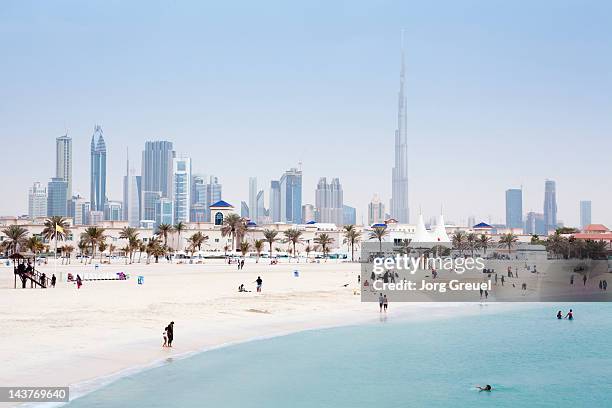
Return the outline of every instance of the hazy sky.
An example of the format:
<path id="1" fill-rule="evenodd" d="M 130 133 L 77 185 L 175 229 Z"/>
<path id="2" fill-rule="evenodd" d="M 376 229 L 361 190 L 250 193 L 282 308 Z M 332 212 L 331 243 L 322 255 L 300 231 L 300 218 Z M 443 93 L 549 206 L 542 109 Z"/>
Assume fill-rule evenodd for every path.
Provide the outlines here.
<path id="1" fill-rule="evenodd" d="M 108 198 L 120 200 L 126 148 L 138 167 L 145 140 L 172 140 L 178 153 L 192 156 L 195 172 L 217 175 L 223 184 L 224 198 L 238 207 L 240 200 L 248 200 L 248 176 L 257 176 L 268 197 L 269 179 L 279 177 L 285 169 L 303 162 L 304 202 L 313 202 L 316 182 L 322 176 L 341 178 L 346 203 L 357 207 L 359 222 L 373 193 L 377 192 L 387 203 L 390 195 L 399 69 L 399 32 L 406 29 L 410 203 L 413 220 L 421 207 L 426 218 L 435 215 L 442 204 L 448 219 L 463 223 L 470 214 L 486 221 L 505 222 L 504 192 L 506 188 L 524 186 L 524 210 L 542 211 L 545 177 L 557 180 L 559 218 L 567 224 L 578 224 L 580 198 L 593 200 L 593 221 L 612 225 L 612 52 L 611 3 L 607 1 L 371 1 L 235 2 L 0 1 L 0 135 L 4 178 L 0 186 L 0 215 L 27 213 L 27 188 L 35 181 L 47 182 L 55 170 L 55 138 L 68 129 L 75 157 L 73 189 L 89 196 L 89 144 L 95 123 L 102 125 L 108 149 Z"/>

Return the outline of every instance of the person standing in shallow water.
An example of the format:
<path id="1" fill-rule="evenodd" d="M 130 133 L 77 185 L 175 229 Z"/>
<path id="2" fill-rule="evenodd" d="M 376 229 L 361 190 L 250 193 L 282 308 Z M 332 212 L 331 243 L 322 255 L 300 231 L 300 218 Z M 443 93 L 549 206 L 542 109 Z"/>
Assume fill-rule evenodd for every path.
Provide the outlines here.
<path id="1" fill-rule="evenodd" d="M 173 329 L 174 323 L 172 320 L 169 325 L 166 327 L 167 341 L 167 347 L 172 347 L 173 337 Z"/>
<path id="2" fill-rule="evenodd" d="M 388 299 L 386 295 L 384 295 L 383 300 L 383 305 L 384 311 L 386 314 L 388 307 Z"/>
<path id="3" fill-rule="evenodd" d="M 382 313 L 384 301 L 384 298 L 382 293 L 380 293 L 379 296 L 379 311 Z"/>

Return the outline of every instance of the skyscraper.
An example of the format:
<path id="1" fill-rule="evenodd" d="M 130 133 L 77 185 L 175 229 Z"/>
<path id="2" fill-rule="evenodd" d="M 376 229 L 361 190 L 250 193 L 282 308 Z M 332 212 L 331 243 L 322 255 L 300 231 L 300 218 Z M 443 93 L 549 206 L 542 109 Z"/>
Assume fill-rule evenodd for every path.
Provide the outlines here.
<path id="1" fill-rule="evenodd" d="M 72 196 L 72 140 L 66 133 L 66 135 L 56 138 L 56 177 L 65 180 L 67 184 L 67 196 L 68 198 Z"/>
<path id="2" fill-rule="evenodd" d="M 280 214 L 281 207 L 280 200 L 280 183 L 276 180 L 272 180 L 270 188 L 270 214 L 273 222 L 280 222 L 281 217 Z"/>
<path id="3" fill-rule="evenodd" d="M 316 217 L 316 221 L 322 223 L 332 223 L 339 226 L 344 224 L 343 207 L 343 193 L 341 185 L 338 178 L 334 178 L 331 183 L 327 184 L 327 179 L 324 177 L 319 180 L 315 194 Z"/>
<path id="4" fill-rule="evenodd" d="M 302 172 L 296 168 L 292 168 L 284 173 L 279 181 L 280 193 L 280 221 L 287 223 L 300 223 L 302 218 L 301 216 L 302 204 Z"/>
<path id="5" fill-rule="evenodd" d="M 172 142 L 166 141 L 147 141 L 142 156 L 142 196 L 141 203 L 142 207 L 141 214 L 142 219 L 147 220 L 155 220 L 155 203 L 159 197 L 172 198 L 172 184 L 173 167 L 172 162 L 175 155 L 173 148 Z"/>
<path id="6" fill-rule="evenodd" d="M 356 223 L 356 210 L 355 208 L 350 206 L 344 205 L 343 208 L 343 221 L 344 225 L 355 225 Z"/>
<path id="7" fill-rule="evenodd" d="M 241 201 L 241 207 L 240 216 L 243 218 L 249 218 L 250 216 L 250 210 L 248 205 L 245 201 Z"/>
<path id="8" fill-rule="evenodd" d="M 74 225 L 88 225 L 90 220 L 89 217 L 91 210 L 90 202 L 78 194 L 70 198 L 68 202 L 68 217 L 72 217 Z"/>
<path id="9" fill-rule="evenodd" d="M 522 189 L 507 189 L 506 192 L 506 228 L 523 228 L 522 213 Z"/>
<path id="10" fill-rule="evenodd" d="M 248 203 L 249 213 L 249 218 L 254 222 L 258 222 L 257 199 L 257 192 L 258 194 L 257 185 L 257 177 L 249 177 L 249 199 Z"/>
<path id="11" fill-rule="evenodd" d="M 105 204 L 104 213 L 104 220 L 111 221 L 121 221 L 123 218 L 123 206 L 122 202 L 118 201 L 113 201 L 107 200 Z"/>
<path id="12" fill-rule="evenodd" d="M 256 196 L 256 212 L 257 216 L 255 222 L 258 224 L 262 224 L 266 214 L 264 198 L 264 191 L 260 189 Z"/>
<path id="13" fill-rule="evenodd" d="M 316 221 L 316 214 L 315 207 L 311 204 L 304 204 L 302 207 L 302 224 L 306 224 L 310 222 Z"/>
<path id="14" fill-rule="evenodd" d="M 544 212 L 543 210 L 544 218 L 544 225 L 546 233 L 553 231 L 557 228 L 557 213 L 556 190 L 556 185 L 555 181 L 550 180 L 546 180 L 545 183 Z"/>
<path id="15" fill-rule="evenodd" d="M 174 204 L 172 199 L 164 197 L 158 197 L 155 203 L 155 212 L 154 216 L 155 224 L 155 228 L 161 224 L 165 224 L 174 225 Z"/>
<path id="16" fill-rule="evenodd" d="M 126 174 L 123 181 L 123 219 L 128 222 L 129 226 L 136 227 L 140 226 L 141 214 L 141 201 L 142 197 L 141 190 L 141 176 L 137 175 L 135 169 L 129 167 L 129 156 L 126 162 Z"/>
<path id="17" fill-rule="evenodd" d="M 174 201 L 174 212 L 175 210 L 174 220 L 176 223 L 181 222 L 185 223 L 189 221 L 191 202 L 191 194 L 192 190 L 191 185 L 192 178 L 191 173 L 191 158 L 175 158 L 173 161 L 173 175 L 174 183 L 173 187 Z"/>
<path id="18" fill-rule="evenodd" d="M 45 217 L 47 216 L 47 189 L 40 184 L 39 182 L 35 182 L 29 190 L 28 199 L 28 215 L 30 218 Z"/>
<path id="19" fill-rule="evenodd" d="M 407 99 L 405 93 L 405 67 L 404 56 L 403 33 L 402 31 L 401 63 L 400 80 L 400 85 L 398 95 L 398 122 L 395 134 L 395 164 L 392 171 L 391 217 L 395 219 L 400 223 L 409 223 L 408 173 L 408 165 L 407 158 L 408 154 L 407 137 Z"/>
<path id="20" fill-rule="evenodd" d="M 368 206 L 368 224 L 371 225 L 379 223 L 385 223 L 385 208 L 384 204 L 380 201 L 379 196 L 375 194 L 372 199 Z"/>
<path id="21" fill-rule="evenodd" d="M 222 185 L 218 183 L 218 178 L 214 176 L 197 175 L 193 175 L 191 185 L 191 209 L 191 220 L 194 222 L 210 222 L 210 205 L 214 204 L 222 199 Z"/>
<path id="22" fill-rule="evenodd" d="M 67 193 L 68 184 L 66 180 L 58 177 L 54 177 L 48 182 L 47 191 L 47 216 L 60 216 L 67 217 L 67 202 L 68 198 Z"/>
<path id="23" fill-rule="evenodd" d="M 583 200 L 585 201 L 580 201 L 580 223 L 581 229 L 583 229 L 588 225 L 592 223 L 591 216 L 591 201 L 589 200 Z"/>
<path id="24" fill-rule="evenodd" d="M 104 211 L 104 207 L 106 200 L 106 147 L 101 126 L 96 125 L 91 140 L 90 184 L 90 193 L 91 211 Z"/>
<path id="25" fill-rule="evenodd" d="M 528 212 L 526 216 L 524 232 L 526 234 L 546 235 L 547 232 L 545 226 L 544 219 L 544 215 L 540 213 Z"/>

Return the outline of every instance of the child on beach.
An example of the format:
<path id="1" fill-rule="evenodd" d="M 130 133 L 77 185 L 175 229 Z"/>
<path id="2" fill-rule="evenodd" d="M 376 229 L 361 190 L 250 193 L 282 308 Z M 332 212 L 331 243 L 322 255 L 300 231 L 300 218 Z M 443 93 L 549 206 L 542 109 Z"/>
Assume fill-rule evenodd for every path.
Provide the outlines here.
<path id="1" fill-rule="evenodd" d="M 168 335 L 167 328 L 168 327 L 164 328 L 163 337 L 163 343 L 162 347 L 167 347 L 168 341 Z"/>

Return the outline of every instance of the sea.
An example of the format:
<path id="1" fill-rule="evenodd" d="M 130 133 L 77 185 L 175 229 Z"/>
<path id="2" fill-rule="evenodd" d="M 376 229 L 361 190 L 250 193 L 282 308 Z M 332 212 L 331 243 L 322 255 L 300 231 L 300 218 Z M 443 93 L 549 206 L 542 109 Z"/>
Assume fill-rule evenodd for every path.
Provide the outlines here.
<path id="1" fill-rule="evenodd" d="M 391 313 L 367 324 L 301 332 L 289 335 L 237 344 L 200 353 L 184 359 L 170 360 L 160 366 L 121 378 L 65 405 L 71 408 L 114 407 L 221 407 L 226 408 L 263 407 L 267 408 L 304 407 L 441 407 L 612 407 L 612 303 L 580 303 L 553 307 L 548 304 L 519 309 L 474 305 L 479 311 L 472 315 L 414 322 Z M 574 310 L 574 320 L 558 320 L 555 315 L 559 309 L 566 313 L 570 307 Z M 475 385 L 493 386 L 492 392 L 479 391 Z"/>

